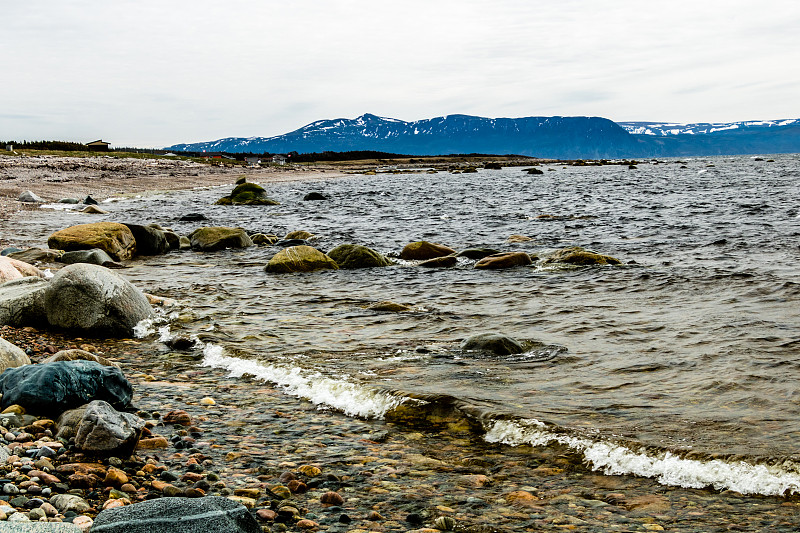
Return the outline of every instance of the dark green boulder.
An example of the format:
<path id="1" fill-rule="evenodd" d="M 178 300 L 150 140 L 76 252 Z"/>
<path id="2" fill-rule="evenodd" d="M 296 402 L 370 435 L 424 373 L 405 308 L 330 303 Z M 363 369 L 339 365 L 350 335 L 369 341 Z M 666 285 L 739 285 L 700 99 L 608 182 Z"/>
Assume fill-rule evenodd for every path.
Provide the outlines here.
<path id="1" fill-rule="evenodd" d="M 341 269 L 351 269 L 381 267 L 390 266 L 392 263 L 383 255 L 363 245 L 351 244 L 342 244 L 329 251 L 327 255 L 336 262 Z"/>

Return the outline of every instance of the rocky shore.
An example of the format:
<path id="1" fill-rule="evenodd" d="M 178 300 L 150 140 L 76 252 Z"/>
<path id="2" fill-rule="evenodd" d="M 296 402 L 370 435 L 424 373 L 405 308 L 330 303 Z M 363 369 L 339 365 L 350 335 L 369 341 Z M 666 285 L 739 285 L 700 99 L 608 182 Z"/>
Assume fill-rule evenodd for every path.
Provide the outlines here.
<path id="1" fill-rule="evenodd" d="M 426 418 L 362 420 L 326 410 L 255 379 L 229 377 L 222 371 L 201 366 L 201 350 L 169 346 L 154 339 L 100 338 L 42 327 L 0 326 L 0 338 L 20 348 L 32 363 L 41 363 L 59 351 L 81 349 L 119 370 L 132 386 L 132 402 L 119 410 L 142 424 L 135 448 L 115 454 L 89 453 L 76 436 L 59 435 L 57 416 L 34 416 L 11 404 L 0 416 L 0 531 L 30 531 L 34 521 L 39 531 L 198 531 L 189 516 L 213 512 L 233 522 L 215 529 L 222 531 L 434 532 L 457 531 L 472 533 L 531 531 L 795 531 L 800 528 L 799 497 L 753 497 L 731 492 L 667 487 L 652 479 L 607 475 L 595 471 L 564 447 L 511 447 L 486 443 L 457 412 Z M 141 529 L 143 517 L 163 519 L 163 529 Z M 82 194 L 83 189 L 54 189 L 51 199 Z M 139 191 L 121 182 L 113 194 Z M 234 175 L 217 176 L 208 180 L 234 181 Z M 13 219 L 22 222 L 25 214 L 17 211 Z M 85 193 L 101 196 L 94 187 Z"/>

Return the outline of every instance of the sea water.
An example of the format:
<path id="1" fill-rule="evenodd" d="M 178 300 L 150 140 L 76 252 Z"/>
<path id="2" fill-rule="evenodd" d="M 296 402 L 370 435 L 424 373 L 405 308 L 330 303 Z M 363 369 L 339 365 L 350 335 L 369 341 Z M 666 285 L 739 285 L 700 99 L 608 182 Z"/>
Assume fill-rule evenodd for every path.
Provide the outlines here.
<path id="1" fill-rule="evenodd" d="M 159 224 L 185 235 L 201 225 L 232 226 L 279 235 L 302 229 L 317 235 L 312 244 L 325 252 L 342 243 L 362 244 L 394 256 L 409 242 L 427 240 L 459 249 L 478 247 L 527 252 L 542 258 L 531 266 L 499 271 L 474 270 L 474 262 L 462 258 L 456 268 L 430 269 L 401 261 L 389 268 L 268 275 L 263 266 L 280 248 L 263 246 L 209 253 L 179 252 L 134 261 L 122 274 L 143 290 L 179 300 L 180 310 L 141 327 L 141 334 L 156 344 L 174 334 L 195 337 L 202 365 L 226 368 L 235 376 L 255 376 L 293 394 L 352 416 L 383 418 L 399 408 L 448 403 L 474 419 L 486 441 L 505 445 L 567 445 L 599 471 L 650 476 L 672 486 L 729 488 L 745 493 L 786 494 L 800 490 L 800 167 L 799 155 L 721 157 L 641 162 L 635 169 L 624 165 L 582 166 L 543 164 L 536 176 L 516 167 L 467 173 L 390 173 L 315 182 L 267 185 L 268 195 L 281 203 L 276 206 L 213 206 L 231 187 L 178 192 L 106 203 L 109 216 L 43 211 L 16 232 L 30 244 L 44 245 L 48 233 L 68 225 L 97 220 Z M 529 353 L 505 357 L 461 351 L 460 340 L 483 332 L 499 332 L 528 343 Z M 571 267 L 543 262 L 553 251 L 576 245 L 621 259 L 620 266 Z M 368 306 L 386 300 L 408 305 L 407 312 L 380 312 Z M 185 223 L 180 216 L 200 212 L 209 220 Z M 302 201 L 311 190 L 325 194 L 326 201 Z M 528 242 L 506 243 L 513 234 L 531 237 Z"/>

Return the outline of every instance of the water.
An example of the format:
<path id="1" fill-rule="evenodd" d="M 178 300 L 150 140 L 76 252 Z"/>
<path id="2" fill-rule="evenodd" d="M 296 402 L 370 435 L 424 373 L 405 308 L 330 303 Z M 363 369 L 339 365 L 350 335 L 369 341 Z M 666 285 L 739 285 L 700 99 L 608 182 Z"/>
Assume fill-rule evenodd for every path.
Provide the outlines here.
<path id="1" fill-rule="evenodd" d="M 343 243 L 364 244 L 384 253 L 398 252 L 409 242 L 428 239 L 459 249 L 478 246 L 524 251 L 544 257 L 556 249 L 576 245 L 621 258 L 623 266 L 578 268 L 537 265 L 502 271 L 477 271 L 468 260 L 449 270 L 425 269 L 406 264 L 380 269 L 268 276 L 262 268 L 277 249 L 262 247 L 212 253 L 185 252 L 138 260 L 122 273 L 142 289 L 179 300 L 184 307 L 160 335 L 192 335 L 202 342 L 205 364 L 256 376 L 322 405 L 355 416 L 384 418 L 398 409 L 441 403 L 453 405 L 479 422 L 490 442 L 540 445 L 553 441 L 571 446 L 601 471 L 655 476 L 665 484 L 730 488 L 748 493 L 780 494 L 800 491 L 800 308 L 800 246 L 800 156 L 788 154 L 767 162 L 748 157 L 695 159 L 628 166 L 543 167 L 544 175 L 529 175 L 516 168 L 465 174 L 383 174 L 320 182 L 268 185 L 269 194 L 283 205 L 271 207 L 211 206 L 228 188 L 183 192 L 108 203 L 109 220 L 161 224 L 185 235 L 199 225 L 177 221 L 181 214 L 200 211 L 211 219 L 205 225 L 242 226 L 249 231 L 279 234 L 303 228 L 320 237 L 313 244 L 324 251 Z M 540 346 L 528 357 L 490 357 L 460 352 L 461 338 L 494 330 Z M 14 233 L 41 247 L 50 231 L 88 220 L 85 214 L 45 212 Z M 411 305 L 411 312 L 386 314 L 366 308 L 385 299 Z M 303 203 L 303 195 L 316 189 L 331 200 Z M 506 244 L 512 233 L 534 237 L 532 242 Z"/>

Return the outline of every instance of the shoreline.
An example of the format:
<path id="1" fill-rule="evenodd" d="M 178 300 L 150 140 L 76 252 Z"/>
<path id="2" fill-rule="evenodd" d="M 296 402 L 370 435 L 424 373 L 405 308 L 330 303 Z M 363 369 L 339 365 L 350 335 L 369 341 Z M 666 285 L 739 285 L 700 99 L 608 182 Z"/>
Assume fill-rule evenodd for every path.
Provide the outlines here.
<path id="1" fill-rule="evenodd" d="M 90 344 L 94 352 L 117 361 L 134 387 L 134 404 L 152 425 L 152 432 L 165 438 L 167 446 L 137 452 L 138 459 L 128 464 L 138 488 L 128 499 L 162 497 L 179 490 L 182 496 L 205 480 L 205 494 L 251 498 L 260 524 L 274 531 L 328 531 L 332 532 L 415 531 L 435 524 L 438 518 L 451 517 L 467 533 L 577 529 L 584 531 L 706 531 L 747 530 L 794 531 L 800 524 L 800 497 L 743 496 L 736 493 L 663 486 L 651 479 L 606 475 L 590 470 L 564 448 L 553 446 L 539 448 L 492 445 L 457 427 L 427 431 L 378 420 L 359 420 L 331 411 L 321 411 L 308 401 L 287 395 L 272 385 L 247 378 L 230 378 L 225 371 L 200 366 L 198 353 L 172 351 L 155 339 L 87 339 L 49 331 L 2 327 L 2 337 L 30 351 L 35 362 L 54 351 Z M 134 185 L 135 177 L 122 178 L 107 190 L 121 189 L 110 196 L 231 183 L 247 169 L 235 169 L 227 173 L 185 177 L 209 181 L 167 188 L 121 191 L 126 186 L 144 187 L 145 179 Z M 271 514 L 277 486 L 288 486 L 293 475 L 303 486 L 288 499 L 298 510 L 297 518 L 282 522 Z M 348 176 L 323 172 L 295 173 L 266 172 L 276 181 L 305 181 Z M 112 497 L 104 485 L 80 489 L 92 505 L 91 517 Z M 198 430 L 162 423 L 169 410 L 186 410 Z M 326 506 L 319 499 L 331 490 L 343 497 L 341 505 Z M 79 181 L 57 183 L 56 192 L 79 191 Z M 24 220 L 24 208 L 11 213 L 14 220 Z M 161 474 L 162 468 L 176 478 L 167 482 Z M 90 182 L 101 191 L 102 176 Z M 13 234 L 0 237 L 1 244 Z M 258 174 L 251 179 L 264 182 Z"/>

